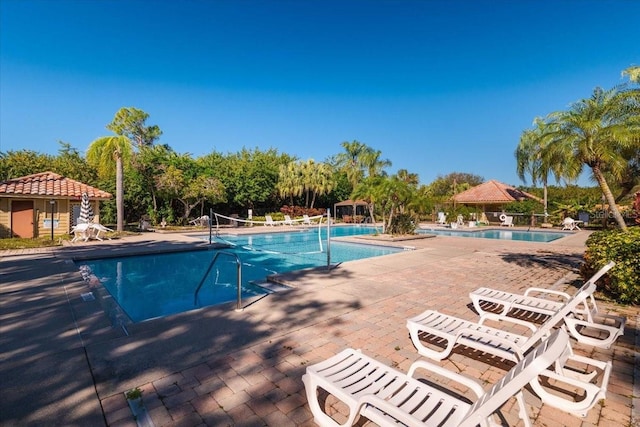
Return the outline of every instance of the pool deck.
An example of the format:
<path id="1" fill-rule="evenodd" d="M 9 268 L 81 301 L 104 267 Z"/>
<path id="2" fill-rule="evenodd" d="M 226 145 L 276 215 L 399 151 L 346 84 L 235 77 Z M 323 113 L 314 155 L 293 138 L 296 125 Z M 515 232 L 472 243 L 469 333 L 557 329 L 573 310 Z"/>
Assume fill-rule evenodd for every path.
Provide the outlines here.
<path id="1" fill-rule="evenodd" d="M 370 259 L 345 263 L 334 269 L 317 269 L 281 275 L 280 280 L 294 286 L 290 291 L 275 293 L 253 302 L 237 313 L 235 304 L 209 308 L 122 327 L 105 315 L 99 285 L 85 282 L 71 260 L 194 248 L 194 239 L 184 234 L 147 233 L 113 241 L 77 243 L 53 249 L 0 251 L 0 426 L 137 426 L 150 419 L 154 426 L 314 426 L 301 379 L 306 367 L 323 360 L 349 346 L 405 371 L 419 357 L 408 336 L 406 320 L 429 308 L 471 320 L 477 319 L 467 294 L 479 286 L 488 286 L 519 292 L 532 285 L 574 292 L 588 231 L 580 231 L 553 243 L 537 243 L 452 237 L 439 237 L 387 243 L 412 247 L 416 250 Z M 542 404 L 530 390 L 524 390 L 529 414 L 536 426 L 640 426 L 640 336 L 638 307 L 622 307 L 598 300 L 600 310 L 628 317 L 625 334 L 608 350 L 574 344 L 574 351 L 601 360 L 613 360 L 613 370 L 604 404 L 593 407 L 583 419 Z M 458 350 L 440 364 L 480 379 L 487 385 L 505 372 L 477 355 Z M 123 393 L 135 387 L 141 388 L 148 417 L 135 420 Z M 500 411 L 509 425 L 521 425 L 513 398 Z M 91 291 L 96 299 L 86 298 Z"/>

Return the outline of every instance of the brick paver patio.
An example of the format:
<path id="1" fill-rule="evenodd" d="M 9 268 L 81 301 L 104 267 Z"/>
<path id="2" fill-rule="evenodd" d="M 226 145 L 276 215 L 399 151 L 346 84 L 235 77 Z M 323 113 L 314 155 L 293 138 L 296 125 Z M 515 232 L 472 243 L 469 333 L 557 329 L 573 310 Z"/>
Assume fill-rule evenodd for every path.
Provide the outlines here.
<path id="1" fill-rule="evenodd" d="M 229 308 L 212 308 L 128 326 L 128 335 L 107 326 L 96 314 L 98 302 L 92 310 L 74 301 L 88 286 L 74 278 L 73 266 L 68 266 L 70 299 L 95 383 L 95 388 L 107 426 L 136 426 L 123 392 L 135 387 L 142 389 L 145 406 L 155 426 L 314 426 L 301 378 L 307 366 L 323 360 L 347 347 L 359 348 L 366 354 L 404 371 L 419 357 L 409 338 L 405 324 L 407 319 L 427 309 L 433 309 L 471 320 L 477 319 L 467 294 L 481 285 L 519 292 L 530 286 L 552 287 L 572 293 L 579 282 L 576 269 L 581 264 L 586 231 L 550 244 L 445 237 L 401 242 L 416 249 L 393 255 L 343 264 L 331 271 L 321 270 L 285 274 L 279 279 L 293 286 L 293 290 L 270 295 L 236 312 Z M 638 366 L 638 307 L 623 307 L 599 301 L 601 310 L 628 317 L 626 332 L 611 349 L 604 350 L 575 344 L 574 351 L 601 360 L 613 360 L 613 369 L 606 400 L 592 409 L 585 418 L 579 418 L 542 404 L 530 390 L 525 391 L 529 415 L 536 426 L 581 426 L 638 425 Z M 481 355 L 460 349 L 440 363 L 450 369 L 470 375 L 488 385 L 504 374 L 504 366 L 496 366 Z M 52 259 L 76 256 L 87 250 L 110 251 L 107 244 L 81 245 L 55 252 Z M 500 411 L 508 425 L 520 425 L 514 398 Z M 325 403 L 329 412 L 344 416 L 346 411 L 329 397 Z M 20 419 L 5 419 L 7 425 L 20 425 Z"/>

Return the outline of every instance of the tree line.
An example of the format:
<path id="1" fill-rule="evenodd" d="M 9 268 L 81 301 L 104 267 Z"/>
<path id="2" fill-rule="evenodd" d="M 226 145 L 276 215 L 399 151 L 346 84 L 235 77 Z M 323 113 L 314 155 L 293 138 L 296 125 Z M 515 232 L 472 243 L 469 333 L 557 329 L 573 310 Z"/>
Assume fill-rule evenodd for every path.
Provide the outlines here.
<path id="1" fill-rule="evenodd" d="M 258 215 L 278 211 L 285 204 L 309 209 L 331 207 L 334 203 L 348 199 L 361 199 L 369 202 L 369 216 L 381 221 L 388 232 L 402 232 L 404 228 L 410 229 L 414 221 L 431 216 L 435 209 L 447 204 L 452 195 L 484 182 L 484 178 L 470 173 L 455 172 L 436 178 L 432 183 L 420 185 L 418 175 L 403 168 L 390 175 L 386 170 L 393 165 L 381 152 L 357 140 L 341 142 L 341 151 L 320 162 L 310 159 L 300 159 L 272 148 L 266 150 L 243 148 L 234 153 L 213 152 L 198 157 L 174 151 L 168 144 L 159 143 L 162 133 L 160 126 L 147 124 L 149 114 L 134 107 L 120 108 L 106 128 L 113 134 L 96 138 L 89 146 L 84 156 L 67 142 L 61 142 L 57 156 L 26 150 L 0 152 L 0 181 L 49 170 L 115 194 L 114 200 L 103 203 L 102 216 L 107 223 L 116 223 L 117 231 L 123 231 L 125 223 L 138 222 L 143 216 L 155 223 L 185 224 L 191 216 L 202 216 L 211 208 L 220 213 L 243 215 L 250 208 Z M 548 181 L 552 175 L 570 185 L 587 165 L 599 187 L 594 191 L 576 192 L 574 186 L 554 189 L 556 211 L 578 205 L 585 209 L 597 203 L 601 191 L 619 227 L 627 228 L 616 204 L 640 183 L 640 96 L 638 66 L 624 71 L 630 78 L 630 83 L 608 90 L 596 88 L 590 98 L 577 101 L 566 111 L 535 119 L 533 128 L 524 131 L 515 152 L 517 172 L 523 181 L 529 176 L 534 186 L 525 190 L 536 194 L 541 191 L 535 187 L 538 182 L 543 183 L 544 211 L 547 215 Z"/>

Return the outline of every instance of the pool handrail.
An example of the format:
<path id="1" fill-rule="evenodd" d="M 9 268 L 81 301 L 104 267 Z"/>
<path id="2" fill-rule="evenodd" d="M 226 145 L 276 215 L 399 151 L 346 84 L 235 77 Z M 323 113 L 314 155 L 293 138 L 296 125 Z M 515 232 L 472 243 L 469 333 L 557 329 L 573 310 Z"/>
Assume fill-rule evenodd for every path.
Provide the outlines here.
<path id="1" fill-rule="evenodd" d="M 216 253 L 209 265 L 203 277 L 197 287 L 194 294 L 194 306 L 197 302 L 197 298 L 199 291 L 204 283 L 212 268 L 216 261 L 220 255 L 225 255 L 233 257 L 235 260 L 237 268 L 237 300 L 236 307 L 235 311 L 242 311 L 241 302 L 241 292 L 242 264 L 240 259 L 237 254 L 222 251 Z"/>

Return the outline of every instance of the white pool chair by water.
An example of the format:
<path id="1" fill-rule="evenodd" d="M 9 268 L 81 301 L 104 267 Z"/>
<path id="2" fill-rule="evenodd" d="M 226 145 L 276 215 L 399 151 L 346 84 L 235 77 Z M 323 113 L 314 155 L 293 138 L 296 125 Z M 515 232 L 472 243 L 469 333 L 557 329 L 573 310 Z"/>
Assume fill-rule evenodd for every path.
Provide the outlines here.
<path id="1" fill-rule="evenodd" d="M 570 217 L 568 217 L 564 219 L 562 224 L 563 226 L 562 230 L 569 230 L 571 231 L 576 230 L 580 230 L 579 223 L 583 222 L 581 221 L 577 221 Z"/>
<path id="2" fill-rule="evenodd" d="M 74 236 L 71 241 L 72 242 L 79 240 L 87 241 L 91 239 L 102 241 L 101 233 L 114 231 L 98 223 L 80 223 L 72 228 L 71 232 Z"/>
<path id="3" fill-rule="evenodd" d="M 79 240 L 88 241 L 91 237 L 91 233 L 89 230 L 90 223 L 80 223 L 72 228 L 71 232 L 74 236 L 71 241 L 72 242 Z"/>
<path id="4" fill-rule="evenodd" d="M 272 226 L 279 225 L 280 223 L 273 220 L 271 216 L 272 215 L 265 215 L 265 226 Z"/>
<path id="5" fill-rule="evenodd" d="M 289 215 L 284 215 L 284 221 L 282 223 L 285 225 L 294 225 L 294 221 L 292 219 Z"/>
<path id="6" fill-rule="evenodd" d="M 513 227 L 514 226 L 513 221 L 513 216 L 508 216 L 504 214 L 503 214 L 499 217 L 501 221 L 501 226 Z"/>
<path id="7" fill-rule="evenodd" d="M 532 425 L 527 413 L 522 389 L 533 380 L 559 357 L 567 346 L 567 333 L 559 329 L 516 365 L 498 382 L 485 392 L 481 385 L 472 379 L 423 360 L 415 361 L 406 375 L 363 354 L 358 350 L 347 349 L 323 362 L 308 367 L 303 378 L 308 402 L 317 424 L 323 427 L 336 426 L 351 426 L 362 416 L 381 426 L 464 426 L 468 427 L 498 425 L 493 414 L 512 397 L 516 396 L 520 416 L 525 426 Z M 340 424 L 323 410 L 319 400 L 318 389 L 323 389 L 344 403 L 350 409 L 346 423 Z M 454 386 L 453 381 L 460 384 L 477 396 L 473 402 L 460 397 L 460 386 Z M 450 380 L 443 386 L 427 381 L 436 375 Z M 429 375 L 424 382 L 415 376 L 417 369 L 424 369 Z"/>
<path id="8" fill-rule="evenodd" d="M 310 218 L 307 214 L 304 214 L 303 217 L 302 224 L 305 225 L 312 225 L 312 222 Z"/>
<path id="9" fill-rule="evenodd" d="M 510 316 L 535 322 L 543 321 L 552 316 L 571 300 L 581 298 L 574 303 L 575 310 L 563 319 L 571 334 L 580 342 L 594 346 L 607 347 L 620 335 L 624 333 L 626 319 L 622 317 L 599 313 L 593 293 L 596 288 L 595 283 L 614 266 L 615 262 L 610 262 L 604 266 L 589 279 L 574 296 L 558 291 L 534 287 L 527 289 L 524 294 L 516 294 L 484 287 L 476 290 L 469 294 L 475 308 L 479 314 L 483 314 L 492 312 L 504 316 Z M 597 338 L 590 336 L 592 332 L 596 333 Z M 602 335 L 607 336 L 603 340 Z"/>
<path id="10" fill-rule="evenodd" d="M 189 222 L 192 224 L 198 226 L 204 227 L 208 227 L 209 225 L 209 221 L 210 219 L 208 215 L 204 215 L 191 221 Z"/>
<path id="11" fill-rule="evenodd" d="M 447 223 L 446 219 L 447 215 L 443 212 L 438 212 L 438 217 L 436 223 L 442 225 L 447 225 Z"/>
<path id="12" fill-rule="evenodd" d="M 108 232 L 113 232 L 113 230 L 106 227 L 98 223 L 91 223 L 89 229 L 91 233 L 91 238 L 93 238 L 101 241 L 103 240 L 100 235 L 101 233 Z"/>

